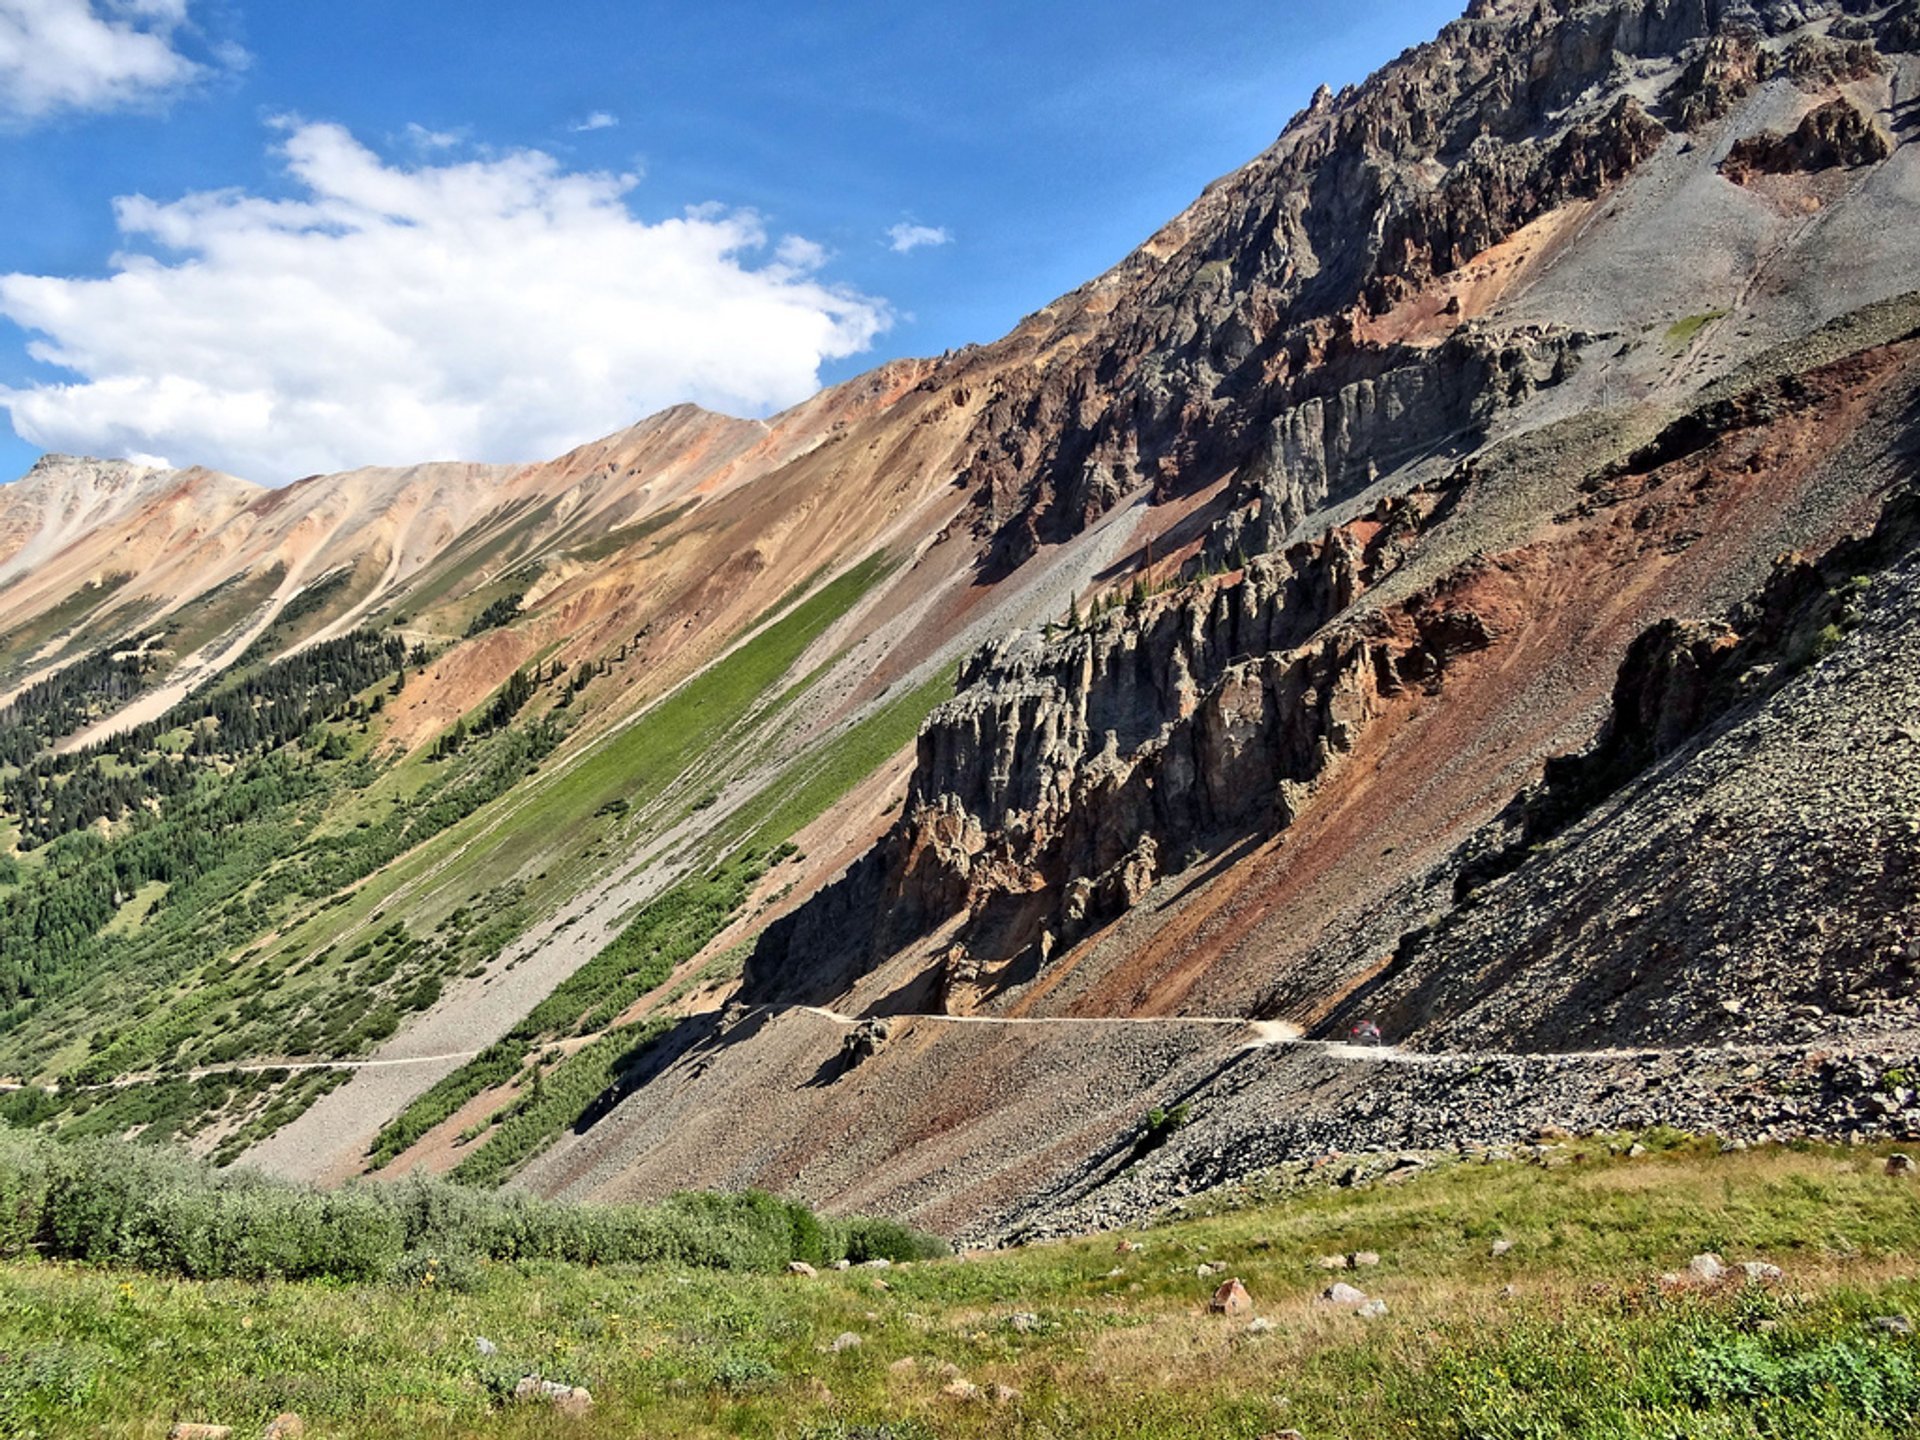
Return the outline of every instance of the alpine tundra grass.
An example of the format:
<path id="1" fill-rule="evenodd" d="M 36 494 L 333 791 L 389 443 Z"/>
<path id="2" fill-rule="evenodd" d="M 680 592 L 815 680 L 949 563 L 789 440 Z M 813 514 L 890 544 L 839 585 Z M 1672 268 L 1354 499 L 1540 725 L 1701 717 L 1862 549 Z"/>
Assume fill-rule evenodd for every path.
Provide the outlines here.
<path id="1" fill-rule="evenodd" d="M 1919 1306 L 1920 1209 L 1912 1179 L 1888 1175 L 1881 1151 L 1806 1147 L 1721 1154 L 1713 1143 L 1650 1135 L 1645 1155 L 1627 1158 L 1624 1138 L 1554 1146 L 1546 1161 L 1441 1162 L 1401 1184 L 1250 1187 L 1188 1201 L 1187 1213 L 1147 1229 L 1013 1251 L 804 1276 L 757 1269 L 780 1245 L 745 1244 L 747 1269 L 722 1272 L 673 1259 L 597 1266 L 416 1251 L 371 1280 L 181 1279 L 177 1274 L 16 1254 L 0 1271 L 0 1429 L 11 1436 L 159 1436 L 180 1419 L 225 1424 L 249 1435 L 282 1410 L 300 1413 L 310 1436 L 663 1436 L 1263 1436 L 1294 1429 L 1307 1436 L 1894 1437 L 1920 1425 L 1920 1342 L 1907 1322 Z M 594 1404 L 575 1419 L 512 1395 L 525 1375 L 589 1388 Z M 1318 1297 L 1341 1278 L 1387 1304 L 1371 1319 Z M 1252 1293 L 1251 1312 L 1209 1314 L 1209 1295 L 1232 1276 Z M 1687 1276 L 1691 1257 L 1710 1250 L 1725 1259 L 1730 1275 L 1708 1284 Z M 710 1212 L 764 1229 L 768 1202 Z M 1332 1274 L 1328 1258 L 1366 1250 L 1380 1263 Z M 1749 1280 L 1739 1266 L 1749 1259 L 1780 1267 L 1780 1277 Z"/>

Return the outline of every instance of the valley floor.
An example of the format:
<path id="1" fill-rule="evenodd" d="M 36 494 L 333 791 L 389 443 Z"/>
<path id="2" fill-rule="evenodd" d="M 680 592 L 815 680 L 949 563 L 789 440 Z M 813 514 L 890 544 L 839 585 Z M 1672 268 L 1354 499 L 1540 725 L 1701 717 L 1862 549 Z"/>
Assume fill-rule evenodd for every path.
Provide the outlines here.
<path id="1" fill-rule="evenodd" d="M 447 1264 L 379 1285 L 205 1282 L 30 1259 L 0 1269 L 0 1431 L 10 1436 L 163 1436 L 178 1421 L 219 1423 L 252 1437 L 278 1412 L 298 1412 L 307 1436 L 673 1436 L 914 1437 L 940 1435 L 1101 1436 L 1896 1436 L 1920 1426 L 1919 1179 L 1889 1173 L 1885 1148 L 1761 1147 L 1741 1151 L 1658 1133 L 1544 1145 L 1511 1159 L 1445 1156 L 1399 1182 L 1274 1177 L 1210 1193 L 1147 1230 L 880 1269 L 772 1276 L 651 1268 Z M 526 1375 L 590 1388 L 592 1405 L 573 1417 L 512 1393 Z M 1209 1314 L 1208 1297 L 1232 1277 L 1245 1282 L 1251 1309 Z M 1385 1303 L 1381 1314 L 1321 1298 L 1337 1282 Z"/>

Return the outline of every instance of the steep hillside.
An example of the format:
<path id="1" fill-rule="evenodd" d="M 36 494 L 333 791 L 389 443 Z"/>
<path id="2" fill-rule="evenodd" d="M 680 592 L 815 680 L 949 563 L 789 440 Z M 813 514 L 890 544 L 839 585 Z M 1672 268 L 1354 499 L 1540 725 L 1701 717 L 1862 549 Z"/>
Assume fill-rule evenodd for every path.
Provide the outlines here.
<path id="1" fill-rule="evenodd" d="M 1858 1043 L 1893 1067 L 1911 1047 L 1909 831 L 1897 668 L 1904 635 L 1920 331 L 1919 176 L 1903 139 L 1920 53 L 1913 5 L 1491 0 L 1356 88 L 1318 95 L 1275 142 L 1114 268 L 988 346 L 883 368 L 762 423 L 677 408 L 549 463 L 359 471 L 259 493 L 222 477 L 61 462 L 0 493 L 0 561 L 25 578 L 0 592 L 0 835 L 0 1067 L 42 1084 L 5 1103 L 17 1123 L 167 1136 L 312 1179 L 426 1166 L 472 1181 L 604 1197 L 751 1182 L 980 1236 L 1036 1225 L 1070 1203 L 1095 1222 L 1251 1164 L 1361 1146 L 1510 1140 L 1543 1123 L 1673 1119 L 1736 1130 L 1902 1128 L 1904 1105 L 1823 1053 Z M 1370 1020 L 1404 1050 L 1356 1057 L 1328 1044 Z M 1746 1092 L 1776 1086 L 1825 1097 L 1776 1115 Z M 1194 1119 L 1140 1140 L 1150 1105 Z M 1690 1046 L 1738 1046 L 1695 1074 Z"/>

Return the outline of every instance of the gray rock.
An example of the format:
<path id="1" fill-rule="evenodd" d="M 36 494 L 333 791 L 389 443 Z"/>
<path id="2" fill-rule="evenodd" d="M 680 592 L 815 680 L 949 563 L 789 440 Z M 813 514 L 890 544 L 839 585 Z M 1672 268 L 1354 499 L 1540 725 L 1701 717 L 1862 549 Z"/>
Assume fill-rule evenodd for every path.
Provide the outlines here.
<path id="1" fill-rule="evenodd" d="M 1724 1277 L 1727 1272 L 1726 1265 L 1719 1255 L 1709 1252 L 1694 1255 L 1688 1265 L 1688 1276 L 1697 1283 L 1713 1283 Z"/>

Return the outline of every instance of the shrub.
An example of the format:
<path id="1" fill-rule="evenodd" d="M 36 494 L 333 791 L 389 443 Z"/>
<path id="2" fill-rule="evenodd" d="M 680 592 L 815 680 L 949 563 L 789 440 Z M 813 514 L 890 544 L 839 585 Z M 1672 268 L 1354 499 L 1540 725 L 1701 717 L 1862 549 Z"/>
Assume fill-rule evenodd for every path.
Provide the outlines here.
<path id="1" fill-rule="evenodd" d="M 0 1258 L 36 1249 L 53 1257 L 136 1267 L 195 1278 L 318 1278 L 466 1288 L 477 1280 L 479 1262 L 663 1263 L 733 1270 L 778 1271 L 791 1260 L 912 1259 L 945 1253 L 944 1242 L 880 1219 L 825 1221 L 797 1203 L 759 1192 L 677 1195 L 657 1206 L 572 1206 L 523 1195 L 496 1195 L 415 1174 L 395 1185 L 351 1186 L 329 1194 L 244 1171 L 220 1171 L 165 1149 L 94 1139 L 65 1143 L 32 1133 L 0 1132 Z"/>

